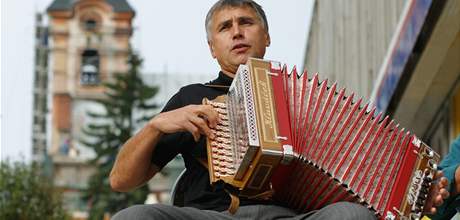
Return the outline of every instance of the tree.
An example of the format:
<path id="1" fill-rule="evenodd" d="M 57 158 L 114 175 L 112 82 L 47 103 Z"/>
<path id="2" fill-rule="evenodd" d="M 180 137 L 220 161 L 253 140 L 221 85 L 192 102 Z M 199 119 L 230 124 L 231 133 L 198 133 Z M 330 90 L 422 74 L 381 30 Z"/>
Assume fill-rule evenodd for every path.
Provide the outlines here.
<path id="1" fill-rule="evenodd" d="M 120 148 L 133 134 L 135 129 L 147 121 L 153 116 L 152 111 L 157 105 L 147 103 L 158 91 L 158 87 L 151 87 L 145 84 L 140 77 L 139 69 L 143 61 L 137 55 L 131 51 L 128 61 L 129 69 L 127 73 L 121 73 L 115 74 L 114 80 L 103 84 L 105 88 L 105 99 L 96 101 L 102 105 L 105 113 L 87 112 L 87 115 L 93 120 L 81 130 L 86 137 L 79 141 L 92 149 L 96 152 L 96 157 L 90 161 L 97 169 L 95 174 L 90 177 L 87 190 L 84 193 L 83 199 L 89 202 L 90 206 L 90 219 L 101 219 L 105 213 L 113 214 L 122 209 L 134 204 L 144 203 L 149 192 L 147 184 L 130 193 L 120 193 L 112 191 L 109 182 L 109 175 L 117 154 Z"/>
<path id="2" fill-rule="evenodd" d="M 8 160 L 0 162 L 0 219 L 15 219 L 22 220 L 47 219 L 54 220 L 69 219 L 63 207 L 61 195 L 53 185 L 52 180 L 41 173 L 38 164 L 27 164 L 23 162 L 11 162 Z"/>

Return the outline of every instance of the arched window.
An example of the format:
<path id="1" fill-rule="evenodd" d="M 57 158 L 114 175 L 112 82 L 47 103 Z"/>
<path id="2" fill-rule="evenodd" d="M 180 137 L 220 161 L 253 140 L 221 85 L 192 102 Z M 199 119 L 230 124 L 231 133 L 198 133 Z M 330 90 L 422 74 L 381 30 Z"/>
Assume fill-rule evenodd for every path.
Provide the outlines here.
<path id="1" fill-rule="evenodd" d="M 96 30 L 97 26 L 97 21 L 93 19 L 88 19 L 84 21 L 84 26 L 85 30 L 89 31 L 93 31 Z"/>
<path id="2" fill-rule="evenodd" d="M 80 81 L 82 85 L 98 85 L 100 81 L 99 76 L 99 55 L 97 50 L 93 49 L 87 49 L 83 51 L 82 55 L 81 72 Z"/>
<path id="3" fill-rule="evenodd" d="M 90 32 L 98 32 L 102 25 L 102 19 L 101 15 L 97 12 L 92 10 L 86 10 L 80 14 L 79 20 L 80 26 L 83 30 L 83 31 Z"/>

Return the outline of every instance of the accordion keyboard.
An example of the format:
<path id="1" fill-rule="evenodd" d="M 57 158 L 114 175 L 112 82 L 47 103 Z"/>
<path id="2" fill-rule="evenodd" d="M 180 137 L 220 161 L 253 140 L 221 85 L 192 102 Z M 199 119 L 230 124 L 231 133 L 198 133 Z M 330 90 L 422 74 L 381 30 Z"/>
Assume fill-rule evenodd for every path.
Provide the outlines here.
<path id="1" fill-rule="evenodd" d="M 215 135 L 214 139 L 210 141 L 211 149 L 212 165 L 212 169 L 213 175 L 217 178 L 224 176 L 230 176 L 235 174 L 234 155 L 231 143 L 228 116 L 227 109 L 224 103 L 208 101 L 208 105 L 209 103 L 218 112 L 219 116 L 219 121 L 216 127 L 211 129 Z"/>

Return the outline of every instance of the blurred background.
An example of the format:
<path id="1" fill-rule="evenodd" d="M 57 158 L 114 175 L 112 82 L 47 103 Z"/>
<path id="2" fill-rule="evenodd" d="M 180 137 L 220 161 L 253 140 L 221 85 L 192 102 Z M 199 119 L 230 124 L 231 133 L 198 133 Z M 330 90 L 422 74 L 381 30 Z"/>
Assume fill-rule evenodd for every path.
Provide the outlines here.
<path id="1" fill-rule="evenodd" d="M 180 87 L 192 83 L 206 82 L 216 78 L 219 68 L 208 51 L 203 19 L 214 1 L 71 0 L 43 0 L 23 1 L 1 0 L 1 60 L 0 157 L 2 161 L 2 186 L 8 185 L 6 177 L 15 174 L 20 167 L 25 178 L 33 180 L 36 171 L 44 175 L 51 191 L 58 191 L 64 202 L 48 213 L 61 213 L 70 219 L 99 219 L 109 216 L 125 205 L 134 203 L 169 203 L 170 188 L 183 168 L 180 156 L 173 161 L 140 192 L 129 196 L 114 194 L 107 189 L 107 176 L 119 146 L 161 108 Z M 258 1 L 266 11 L 272 42 L 265 57 L 320 74 L 320 78 L 334 81 L 368 100 L 380 110 L 391 116 L 404 127 L 416 134 L 443 156 L 448 152 L 449 145 L 460 133 L 460 0 L 402 0 L 385 1 L 375 0 L 294 0 L 276 1 Z M 16 187 L 21 190 L 28 190 L 25 183 Z M 118 200 L 119 206 L 110 205 Z M 39 210 L 39 201 L 34 207 Z"/>

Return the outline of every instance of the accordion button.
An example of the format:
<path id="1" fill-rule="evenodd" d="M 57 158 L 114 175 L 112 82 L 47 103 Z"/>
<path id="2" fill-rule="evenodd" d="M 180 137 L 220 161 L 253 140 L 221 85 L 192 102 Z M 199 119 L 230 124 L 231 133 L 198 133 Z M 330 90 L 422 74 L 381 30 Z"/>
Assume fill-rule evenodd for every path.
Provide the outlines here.
<path id="1" fill-rule="evenodd" d="M 226 173 L 231 174 L 233 174 L 233 170 L 229 168 L 227 168 L 225 169 Z"/>
<path id="2" fill-rule="evenodd" d="M 231 147 L 228 145 L 224 144 L 220 146 L 223 147 L 221 148 L 227 151 L 231 151 Z"/>

